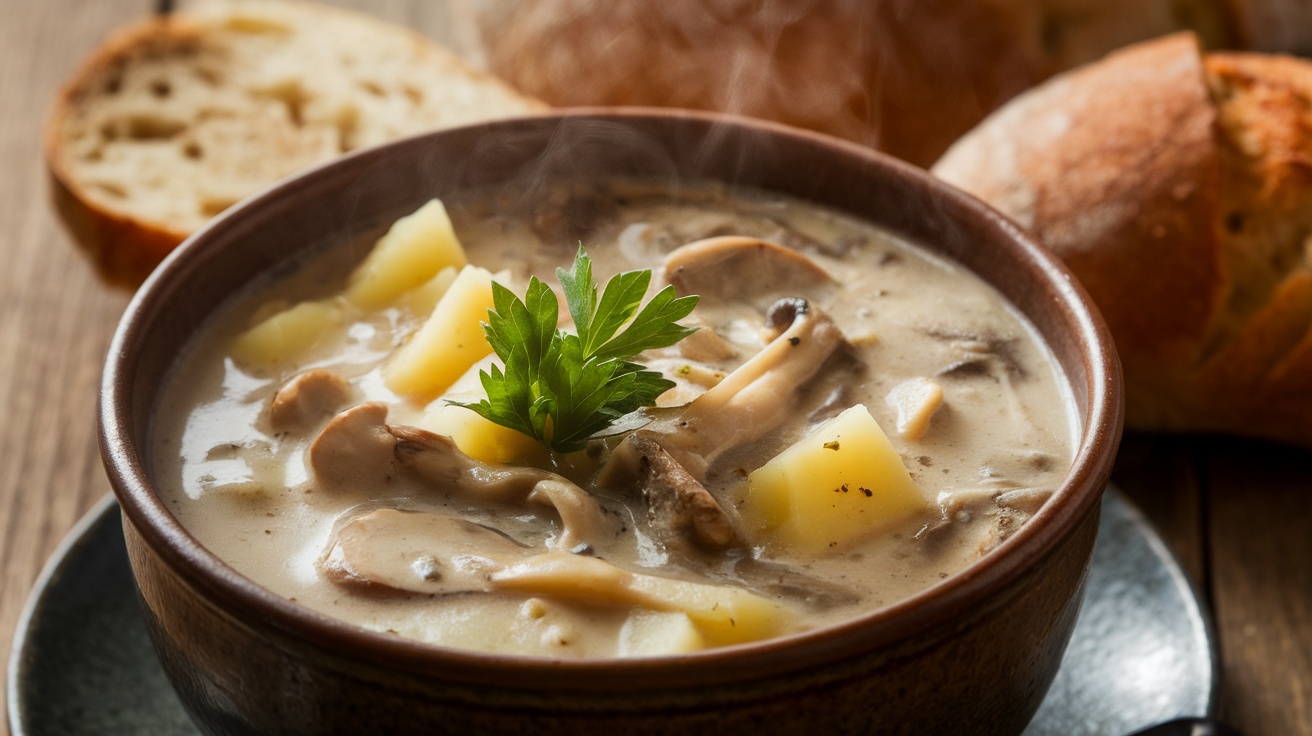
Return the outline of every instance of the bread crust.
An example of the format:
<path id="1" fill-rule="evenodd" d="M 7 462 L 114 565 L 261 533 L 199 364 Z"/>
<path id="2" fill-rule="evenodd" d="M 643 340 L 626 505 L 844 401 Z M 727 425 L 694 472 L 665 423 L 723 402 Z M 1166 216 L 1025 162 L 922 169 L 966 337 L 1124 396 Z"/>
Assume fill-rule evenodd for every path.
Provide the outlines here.
<path id="1" fill-rule="evenodd" d="M 75 72 L 60 90 L 43 126 L 42 139 L 52 204 L 76 243 L 84 250 L 104 279 L 116 285 L 134 287 L 142 282 L 170 251 L 184 240 L 188 233 L 158 221 L 150 221 L 116 211 L 88 193 L 82 181 L 70 171 L 63 133 L 83 96 L 89 93 L 94 81 L 144 56 L 196 44 L 199 28 L 179 17 L 155 18 L 114 30 L 97 50 L 82 61 Z"/>
<path id="2" fill-rule="evenodd" d="M 438 127 L 545 110 L 546 104 L 518 93 L 490 75 L 475 70 L 415 32 L 340 9 L 303 2 L 199 3 L 171 16 L 152 18 L 114 31 L 81 64 L 56 97 L 41 132 L 53 205 L 75 241 L 84 249 L 106 281 L 134 288 L 168 253 L 211 216 L 282 177 L 355 148 Z M 378 63 L 378 84 L 363 78 L 333 80 L 339 60 L 351 55 Z M 297 53 L 281 52 L 279 46 L 293 43 Z M 309 58 L 298 67 L 298 54 Z"/>
<path id="3" fill-rule="evenodd" d="M 1126 378 L 1127 426 L 1150 430 L 1241 434 L 1312 446 L 1312 274 L 1305 244 L 1312 224 L 1312 63 L 1254 54 L 1202 54 L 1195 39 L 1186 33 L 1142 44 L 1052 80 L 1013 101 L 955 144 L 934 167 L 934 173 L 995 205 L 1030 230 L 1070 266 L 1107 319 L 1120 353 Z"/>
<path id="4" fill-rule="evenodd" d="M 1214 0 L 767 0 L 663 0 L 659 2 L 610 2 L 606 0 L 482 0 L 478 7 L 483 49 L 490 69 L 521 89 L 556 105 L 649 105 L 721 110 L 770 119 L 851 139 L 921 165 L 929 165 L 959 136 L 1006 100 L 1057 72 L 1091 60 L 1118 46 L 1183 28 L 1184 18 L 1219 44 L 1229 41 Z"/>
<path id="5" fill-rule="evenodd" d="M 107 283 L 121 287 L 134 288 L 142 283 L 170 252 L 185 240 L 187 234 L 176 231 L 165 225 L 118 214 L 74 192 L 75 183 L 59 174 L 53 167 L 49 169 L 52 204 L 74 240 L 90 259 L 98 272 Z"/>

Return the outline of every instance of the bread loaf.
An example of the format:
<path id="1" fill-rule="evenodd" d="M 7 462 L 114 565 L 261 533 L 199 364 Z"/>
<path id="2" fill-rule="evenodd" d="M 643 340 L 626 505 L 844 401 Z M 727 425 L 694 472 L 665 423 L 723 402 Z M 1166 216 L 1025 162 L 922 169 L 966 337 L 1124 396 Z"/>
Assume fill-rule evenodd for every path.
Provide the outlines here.
<path id="1" fill-rule="evenodd" d="M 56 206 L 74 235 L 112 281 L 136 285 L 178 243 L 219 211 L 281 178 L 351 150 L 431 129 L 543 110 L 546 106 L 471 68 L 449 52 L 411 31 L 347 11 L 305 3 L 266 0 L 201 4 L 169 17 L 153 19 L 115 33 L 88 59 L 56 99 L 46 125 L 44 142 Z"/>
<path id="2" fill-rule="evenodd" d="M 933 169 L 936 174 L 993 204 L 1031 231 L 1069 265 L 1107 318 L 1120 353 L 1127 383 L 1127 425 L 1141 429 L 1245 434 L 1312 447 L 1312 132 L 1312 62 L 1288 57 L 1234 53 L 1202 54 L 1194 37 L 1181 33 L 1132 47 L 1099 62 L 1053 79 L 1014 100 L 956 143 Z"/>
<path id="3" fill-rule="evenodd" d="M 1054 73 L 1097 58 L 1118 46 L 1185 28 L 1197 29 L 1215 46 L 1233 41 L 1220 0 L 715 0 L 662 0 L 658 2 L 612 2 L 608 0 L 476 0 L 473 4 L 488 68 L 520 89 L 556 105 L 656 105 L 728 111 L 771 119 L 848 138 L 928 166 L 949 144 L 1001 103 Z"/>

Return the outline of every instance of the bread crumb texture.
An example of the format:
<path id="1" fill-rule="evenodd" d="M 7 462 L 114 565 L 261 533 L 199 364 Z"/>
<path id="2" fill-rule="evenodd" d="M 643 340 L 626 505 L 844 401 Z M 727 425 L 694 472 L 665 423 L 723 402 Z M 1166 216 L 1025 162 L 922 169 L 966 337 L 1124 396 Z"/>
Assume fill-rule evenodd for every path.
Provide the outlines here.
<path id="1" fill-rule="evenodd" d="M 453 54 L 409 30 L 348 11 L 306 3 L 263 1 L 202 2 L 176 15 L 121 29 L 87 60 L 56 101 L 46 129 L 46 153 L 55 182 L 57 204 L 77 239 L 95 254 L 111 279 L 137 281 L 175 244 L 232 204 L 290 174 L 350 151 L 437 128 L 534 112 L 546 106 L 471 68 Z"/>
<path id="2" fill-rule="evenodd" d="M 1312 63 L 1290 57 L 1229 53 L 1208 55 L 1205 61 L 1211 90 L 1217 105 L 1223 172 L 1222 205 L 1232 290 L 1218 342 L 1224 342 L 1258 314 L 1279 295 L 1294 287 L 1294 282 L 1309 279 L 1312 260 L 1308 237 L 1312 236 L 1312 110 Z M 1312 324 L 1312 303 L 1298 305 L 1297 322 Z"/>

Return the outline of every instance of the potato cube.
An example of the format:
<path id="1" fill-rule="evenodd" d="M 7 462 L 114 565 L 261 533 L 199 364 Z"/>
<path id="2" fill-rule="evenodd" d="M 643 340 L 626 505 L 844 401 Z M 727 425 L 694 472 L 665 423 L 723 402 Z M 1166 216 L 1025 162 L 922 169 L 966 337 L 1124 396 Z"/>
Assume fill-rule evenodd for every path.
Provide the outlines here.
<path id="1" fill-rule="evenodd" d="M 466 265 L 439 301 L 427 320 L 388 360 L 383 369 L 384 379 L 389 388 L 399 394 L 427 403 L 442 393 L 477 361 L 493 351 L 484 335 L 480 324 L 487 319 L 488 310 L 493 308 L 492 274 L 484 269 Z"/>
<path id="2" fill-rule="evenodd" d="M 909 475 L 894 447 L 864 405 L 856 405 L 830 420 L 750 474 L 743 515 L 768 544 L 811 554 L 838 548 L 857 537 L 888 522 L 925 508 L 927 502 Z"/>
<path id="3" fill-rule="evenodd" d="M 622 657 L 658 656 L 694 652 L 705 648 L 705 643 L 702 636 L 686 613 L 678 612 L 656 612 L 639 609 L 630 614 L 620 632 L 617 653 Z"/>
<path id="4" fill-rule="evenodd" d="M 635 576 L 634 587 L 646 596 L 645 605 L 651 605 L 662 601 L 671 608 L 682 611 L 688 615 L 709 646 L 722 646 L 765 639 L 780 635 L 790 623 L 793 614 L 777 603 L 744 589 L 720 585 L 702 584 L 654 576 Z"/>
<path id="5" fill-rule="evenodd" d="M 434 277 L 403 294 L 398 303 L 412 314 L 419 315 L 429 315 L 454 281 L 460 270 L 456 267 L 447 267 L 440 270 Z"/>
<path id="6" fill-rule="evenodd" d="M 345 321 L 344 310 L 334 300 L 302 302 L 268 317 L 235 338 L 231 348 L 231 356 L 241 366 L 270 370 L 293 364 L 299 357 L 324 340 L 335 330 L 341 329 Z"/>
<path id="7" fill-rule="evenodd" d="M 386 306 L 406 292 L 423 284 L 447 267 L 462 268 L 468 261 L 441 200 L 433 199 L 412 214 L 397 220 L 377 242 L 372 251 L 350 276 L 345 296 L 363 309 L 376 309 Z"/>
<path id="8" fill-rule="evenodd" d="M 547 462 L 547 452 L 544 446 L 534 438 L 512 429 L 497 424 L 468 409 L 438 400 L 431 405 L 417 423 L 421 428 L 450 437 L 461 451 L 475 459 L 491 463 L 523 465 L 539 465 Z M 468 397 L 468 401 L 476 401 L 478 397 Z"/>

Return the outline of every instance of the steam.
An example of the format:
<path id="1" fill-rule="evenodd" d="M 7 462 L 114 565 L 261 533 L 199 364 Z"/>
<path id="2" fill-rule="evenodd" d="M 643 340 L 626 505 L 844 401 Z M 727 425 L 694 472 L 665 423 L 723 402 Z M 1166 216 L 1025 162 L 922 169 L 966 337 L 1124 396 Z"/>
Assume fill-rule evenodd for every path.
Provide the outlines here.
<path id="1" fill-rule="evenodd" d="M 1173 0 L 1040 2 L 1033 0 L 465 0 L 456 0 L 474 20 L 487 68 L 521 90 L 557 106 L 661 106 L 720 111 L 766 119 L 836 135 L 928 167 L 954 141 L 1002 103 L 1058 71 L 1089 60 L 1132 41 L 1174 31 L 1189 25 L 1173 11 Z"/>
<path id="2" fill-rule="evenodd" d="M 478 4 L 476 11 L 488 67 L 524 91 L 541 96 L 553 105 L 570 107 L 603 105 L 676 107 L 730 112 L 829 132 L 872 145 L 879 138 L 869 86 L 869 72 L 877 44 L 874 22 L 879 5 L 906 5 L 905 0 L 890 3 L 861 0 L 663 0 L 659 2 L 610 2 L 606 0 L 497 0 Z"/>

